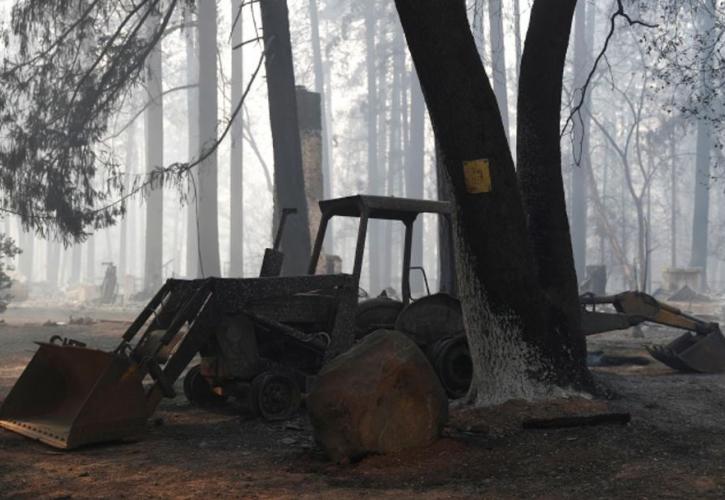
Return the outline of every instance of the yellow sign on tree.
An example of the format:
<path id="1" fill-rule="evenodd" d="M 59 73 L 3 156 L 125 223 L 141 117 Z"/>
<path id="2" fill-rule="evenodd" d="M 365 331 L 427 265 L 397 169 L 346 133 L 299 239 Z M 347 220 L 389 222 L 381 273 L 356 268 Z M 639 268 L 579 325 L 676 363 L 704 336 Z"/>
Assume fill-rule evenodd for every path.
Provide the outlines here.
<path id="1" fill-rule="evenodd" d="M 474 194 L 491 192 L 492 188 L 490 169 L 489 161 L 486 159 L 463 161 L 465 186 L 468 193 Z"/>

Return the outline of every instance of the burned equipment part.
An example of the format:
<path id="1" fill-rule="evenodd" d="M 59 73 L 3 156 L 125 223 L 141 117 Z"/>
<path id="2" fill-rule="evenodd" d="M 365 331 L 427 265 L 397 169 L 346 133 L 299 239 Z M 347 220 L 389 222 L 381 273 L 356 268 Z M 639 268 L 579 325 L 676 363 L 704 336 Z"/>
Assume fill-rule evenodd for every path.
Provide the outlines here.
<path id="1" fill-rule="evenodd" d="M 582 295 L 579 300 L 584 308 L 582 312 L 582 324 L 585 335 L 589 335 L 636 326 L 644 322 L 650 322 L 685 330 L 685 333 L 665 346 L 648 346 L 647 349 L 653 358 L 674 369 L 682 372 L 717 373 L 725 371 L 725 340 L 717 323 L 705 321 L 687 314 L 672 306 L 658 301 L 653 297 L 642 292 L 628 291 L 612 296 L 595 296 L 591 294 Z M 611 305 L 615 312 L 596 311 L 598 305 Z"/>

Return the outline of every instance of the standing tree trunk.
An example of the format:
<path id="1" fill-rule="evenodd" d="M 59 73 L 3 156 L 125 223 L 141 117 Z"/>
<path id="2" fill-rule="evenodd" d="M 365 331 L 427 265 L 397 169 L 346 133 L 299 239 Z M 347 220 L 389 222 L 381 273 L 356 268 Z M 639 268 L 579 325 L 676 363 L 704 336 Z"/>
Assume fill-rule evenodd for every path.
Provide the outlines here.
<path id="1" fill-rule="evenodd" d="M 577 277 L 581 283 L 585 278 L 586 264 L 587 230 L 587 210 L 588 206 L 587 177 L 590 167 L 589 128 L 589 111 L 581 113 L 581 117 L 574 120 L 573 139 L 572 149 L 574 156 L 574 166 L 571 176 L 571 232 L 575 266 Z M 589 71 L 590 64 L 586 40 L 587 30 L 594 30 L 593 26 L 586 26 L 587 2 L 582 2 L 577 5 L 575 16 L 574 59 L 574 83 L 576 100 L 582 91 Z M 591 90 L 587 93 L 586 98 L 591 95 Z M 588 8 L 594 9 L 594 5 Z"/>
<path id="2" fill-rule="evenodd" d="M 79 283 L 81 276 L 82 260 L 81 245 L 77 243 L 71 248 L 71 269 L 68 281 L 69 284 L 74 285 Z"/>
<path id="3" fill-rule="evenodd" d="M 505 58 L 505 50 L 503 26 L 502 0 L 488 0 L 489 16 L 490 42 L 492 73 L 494 91 L 507 137 L 509 137 L 509 120 L 507 90 L 507 78 Z"/>
<path id="4" fill-rule="evenodd" d="M 670 138 L 670 195 L 671 199 L 670 206 L 670 268 L 674 270 L 677 266 L 677 166 L 678 162 L 677 153 L 677 127 L 673 126 L 671 131 Z"/>
<path id="5" fill-rule="evenodd" d="M 198 108 L 199 102 L 198 91 L 198 60 L 195 39 L 199 29 L 193 25 L 191 15 L 187 12 L 185 16 L 187 27 L 185 31 L 186 66 L 186 77 L 187 85 L 194 85 L 187 89 L 186 95 L 187 103 L 187 139 L 188 161 L 192 162 L 199 155 L 199 115 Z M 186 207 L 187 220 L 186 243 L 186 275 L 190 278 L 199 278 L 199 260 L 197 227 L 198 195 L 198 176 L 197 169 L 192 169 L 189 175 L 190 183 L 188 191 L 189 198 Z"/>
<path id="6" fill-rule="evenodd" d="M 712 124 L 707 114 L 707 109 L 702 109 L 697 120 L 697 128 L 693 222 L 690 266 L 702 268 L 701 283 L 701 289 L 707 289 L 708 230 L 710 192 L 710 164 L 714 143 L 712 133 Z M 706 0 L 697 10 L 697 17 L 696 22 L 702 35 L 702 51 L 699 72 L 699 86 L 700 98 L 703 103 L 708 103 L 714 93 L 713 82 L 713 66 L 715 62 L 715 38 L 717 34 L 715 28 L 715 16 L 717 12 L 717 6 L 715 0 Z"/>
<path id="7" fill-rule="evenodd" d="M 164 137 L 162 83 L 162 43 L 158 43 L 149 54 L 146 65 L 146 85 L 149 104 L 145 112 L 146 169 L 149 173 L 163 166 Z M 150 186 L 146 202 L 145 262 L 144 269 L 144 290 L 148 293 L 152 293 L 160 287 L 162 280 L 163 252 L 163 185 L 161 181 L 157 181 Z M 159 21 L 159 17 L 156 13 L 152 19 L 152 33 Z"/>
<path id="8" fill-rule="evenodd" d="M 128 272 L 128 250 L 129 220 L 131 216 L 131 204 L 126 205 L 127 210 L 121 221 L 119 240 L 119 253 L 118 276 L 119 282 L 123 288 L 125 282 L 125 277 Z M 135 119 L 128 127 L 126 131 L 125 166 L 124 173 L 125 185 L 127 189 L 130 185 L 132 175 L 136 169 L 135 163 L 137 158 L 136 143 L 136 124 Z M 124 295 L 128 291 L 123 290 Z"/>
<path id="9" fill-rule="evenodd" d="M 513 22 L 514 26 L 515 48 L 515 52 L 516 86 L 518 84 L 520 73 L 520 66 L 522 51 L 520 21 L 520 0 L 513 0 Z"/>
<path id="10" fill-rule="evenodd" d="M 368 194 L 377 194 L 381 182 L 377 157 L 378 153 L 378 129 L 377 125 L 378 115 L 377 69 L 376 61 L 377 1 L 371 0 L 366 3 L 365 16 L 365 47 L 366 53 L 365 57 L 367 80 L 367 106 L 366 110 L 367 138 L 367 154 Z M 369 232 L 370 237 L 369 250 L 369 272 L 370 276 L 369 285 L 369 290 L 380 290 L 381 286 L 380 272 L 381 268 L 381 259 L 383 252 L 381 235 L 378 227 L 372 226 Z"/>
<path id="11" fill-rule="evenodd" d="M 48 238 L 46 241 L 46 280 L 50 289 L 54 290 L 58 288 L 59 280 L 59 274 L 61 250 L 60 244 Z"/>
<path id="12" fill-rule="evenodd" d="M 310 0 L 308 5 L 310 20 L 310 29 L 313 58 L 314 80 L 314 91 L 321 95 L 321 105 L 322 125 L 321 129 L 322 151 L 322 166 L 323 198 L 331 198 L 331 192 L 330 146 L 329 141 L 331 132 L 330 125 L 327 121 L 327 114 L 326 109 L 327 103 L 326 96 L 329 86 L 325 80 L 325 74 L 322 59 L 322 54 L 319 30 L 319 21 L 317 0 Z M 331 247 L 331 232 L 326 237 L 327 241 L 326 244 Z"/>
<path id="13" fill-rule="evenodd" d="M 528 220 L 528 231 L 536 260 L 535 267 L 538 273 L 538 281 L 548 301 L 550 331 L 555 333 L 547 337 L 552 357 L 558 361 L 563 372 L 575 382 L 589 381 L 585 362 L 587 346 L 581 333 L 580 309 L 561 168 L 560 133 L 560 113 L 563 73 L 570 32 L 576 1 L 535 0 L 532 9 L 521 62 L 518 101 L 518 124 L 517 140 L 518 176 Z M 570 351 L 557 351 L 562 348 Z"/>
<path id="14" fill-rule="evenodd" d="M 198 45 L 199 77 L 198 100 L 199 128 L 199 158 L 204 158 L 198 168 L 198 210 L 199 274 L 204 277 L 221 276 L 218 229 L 217 182 L 217 150 L 211 151 L 217 141 L 217 15 L 215 2 L 206 0 L 198 3 Z"/>
<path id="15" fill-rule="evenodd" d="M 406 149 L 406 196 L 410 198 L 422 199 L 424 195 L 425 147 L 425 103 L 417 76 L 414 69 L 411 73 L 411 94 L 409 143 Z M 422 221 L 418 220 L 414 227 L 413 238 L 411 249 L 411 264 L 423 266 L 423 232 Z M 424 283 L 421 275 L 417 274 L 411 277 L 411 292 L 423 292 Z"/>
<path id="16" fill-rule="evenodd" d="M 231 131 L 230 171 L 230 260 L 229 277 L 242 277 L 244 272 L 243 233 L 243 131 L 242 114 L 240 113 L 233 119 Z M 231 91 L 232 109 L 236 109 L 242 98 L 243 88 L 243 51 L 240 45 L 243 39 L 242 24 L 242 19 L 239 13 L 242 6 L 242 0 L 231 0 L 231 19 L 236 21 L 232 33 L 232 47 L 240 46 L 236 49 L 231 49 L 231 56 L 232 60 Z"/>
<path id="17" fill-rule="evenodd" d="M 297 112 L 294 71 L 289 30 L 288 10 L 286 0 L 261 0 L 260 4 L 266 56 L 265 65 L 267 80 L 269 111 L 272 134 L 274 155 L 274 173 L 276 212 L 281 213 L 280 208 L 296 208 L 298 213 L 287 221 L 281 243 L 281 250 L 286 254 L 282 272 L 287 275 L 301 275 L 306 273 L 311 251 L 307 208 Z"/>
<path id="18" fill-rule="evenodd" d="M 404 168 L 402 146 L 402 119 L 401 90 L 403 85 L 405 49 L 402 36 L 402 31 L 397 23 L 391 23 L 393 34 L 391 45 L 392 55 L 392 79 L 390 89 L 390 116 L 388 130 L 388 152 L 387 162 L 388 171 L 386 196 L 397 196 L 402 187 L 400 182 Z M 387 285 L 397 288 L 401 284 L 397 277 L 400 267 L 400 254 L 399 247 L 395 245 L 393 234 L 394 224 L 390 221 L 385 222 L 385 246 L 388 250 L 385 255 L 383 276 Z"/>
<path id="19" fill-rule="evenodd" d="M 20 237 L 22 253 L 19 256 L 19 265 L 18 267 L 20 271 L 26 278 L 29 284 L 33 279 L 35 259 L 35 238 L 32 231 L 27 231 L 22 228 L 20 230 Z"/>
<path id="20" fill-rule="evenodd" d="M 479 404 L 499 402 L 513 398 L 547 397 L 553 384 L 562 387 L 589 387 L 590 377 L 585 364 L 584 341 L 578 326 L 580 310 L 564 308 L 572 290 L 577 295 L 571 248 L 559 262 L 550 255 L 570 241 L 568 231 L 549 248 L 542 248 L 540 222 L 560 221 L 567 228 L 560 165 L 552 161 L 560 154 L 558 132 L 560 95 L 561 77 L 574 4 L 566 1 L 566 8 L 554 9 L 551 1 L 535 1 L 527 40 L 521 78 L 530 82 L 527 71 L 547 76 L 533 92 L 529 83 L 525 86 L 530 94 L 520 98 L 526 123 L 519 148 L 530 159 L 539 151 L 542 165 L 527 164 L 525 178 L 538 177 L 538 187 L 528 183 L 528 201 L 532 201 L 535 188 L 545 207 L 527 204 L 538 244 L 536 256 L 557 265 L 569 261 L 563 277 L 554 280 L 544 273 L 538 276 L 527 229 L 526 216 L 496 97 L 476 51 L 467 20 L 464 0 L 395 0 L 399 12 L 452 187 L 458 283 L 474 370 L 469 398 Z M 542 116 L 533 115 L 535 100 L 540 102 Z M 534 58 L 534 46 L 538 48 L 539 56 Z M 545 210 L 543 217 L 533 210 Z"/>
<path id="21" fill-rule="evenodd" d="M 86 241 L 85 248 L 86 246 L 86 265 L 85 282 L 91 284 L 95 284 L 95 235 L 91 235 Z"/>

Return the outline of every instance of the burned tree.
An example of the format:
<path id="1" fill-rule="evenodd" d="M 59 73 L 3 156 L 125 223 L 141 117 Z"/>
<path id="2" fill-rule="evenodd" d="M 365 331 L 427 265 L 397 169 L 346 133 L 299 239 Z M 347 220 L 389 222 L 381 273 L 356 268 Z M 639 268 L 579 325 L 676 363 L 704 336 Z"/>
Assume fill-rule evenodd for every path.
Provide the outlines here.
<path id="1" fill-rule="evenodd" d="M 285 229 L 281 244 L 281 248 L 285 254 L 284 274 L 304 274 L 309 260 L 311 247 L 310 242 L 300 140 L 298 124 L 294 72 L 289 29 L 288 12 L 286 0 L 262 0 L 260 4 L 264 33 L 265 57 L 270 118 L 272 133 L 274 156 L 274 177 L 276 212 L 281 212 L 280 208 L 297 208 L 297 214 L 291 219 Z"/>
<path id="2" fill-rule="evenodd" d="M 447 176 L 451 184 L 454 204 L 458 282 L 474 365 L 474 378 L 468 398 L 477 403 L 491 403 L 515 397 L 531 398 L 551 393 L 552 386 L 582 388 L 590 386 L 590 377 L 585 365 L 585 344 L 579 328 L 579 309 L 575 306 L 576 284 L 560 170 L 559 125 L 561 77 L 575 2 L 555 3 L 539 0 L 534 3 L 521 70 L 518 152 L 522 158 L 518 180 L 495 95 L 478 55 L 466 16 L 465 1 L 395 0 L 427 105 Z M 544 77 L 537 87 L 532 86 L 535 72 Z"/>

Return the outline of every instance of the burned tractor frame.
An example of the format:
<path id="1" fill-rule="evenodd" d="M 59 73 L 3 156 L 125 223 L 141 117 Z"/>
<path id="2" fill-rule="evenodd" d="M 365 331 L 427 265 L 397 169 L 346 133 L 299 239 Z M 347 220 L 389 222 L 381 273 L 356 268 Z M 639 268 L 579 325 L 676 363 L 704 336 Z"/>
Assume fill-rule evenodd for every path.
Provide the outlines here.
<path id="1" fill-rule="evenodd" d="M 192 280 L 168 279 L 125 332 L 118 347 L 112 353 L 93 349 L 72 341 L 39 343 L 40 347 L 0 407 L 0 426 L 59 448 L 69 449 L 90 443 L 136 437 L 144 430 L 147 418 L 152 415 L 163 397 L 175 397 L 174 384 L 198 353 L 202 362 L 188 370 L 183 385 L 188 399 L 201 406 L 219 403 L 231 395 L 246 403 L 267 419 L 285 419 L 297 410 L 309 376 L 316 374 L 325 360 L 348 349 L 356 339 L 375 327 L 398 327 L 413 336 L 431 355 L 441 357 L 441 351 L 456 354 L 465 341 L 451 344 L 450 339 L 463 335 L 459 304 L 447 295 L 431 295 L 412 303 L 409 283 L 412 228 L 418 214 L 427 212 L 449 217 L 450 209 L 448 203 L 369 196 L 356 196 L 319 202 L 322 216 L 307 276 L 274 276 L 281 268 L 278 249 L 266 251 L 262 278 L 211 278 Z M 402 301 L 381 297 L 357 303 L 368 223 L 370 219 L 400 220 L 405 226 Z M 315 275 L 329 219 L 336 216 L 360 218 L 352 274 Z"/>

